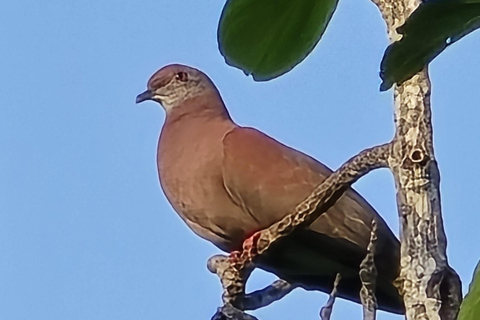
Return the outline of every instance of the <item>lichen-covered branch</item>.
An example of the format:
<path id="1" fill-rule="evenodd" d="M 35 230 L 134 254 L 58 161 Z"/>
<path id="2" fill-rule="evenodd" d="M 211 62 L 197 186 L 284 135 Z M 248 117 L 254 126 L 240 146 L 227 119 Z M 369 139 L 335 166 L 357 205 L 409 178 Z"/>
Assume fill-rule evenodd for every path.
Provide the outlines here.
<path id="1" fill-rule="evenodd" d="M 442 219 L 439 186 L 440 178 L 433 148 L 433 132 L 431 122 L 430 95 L 431 88 L 427 68 L 395 88 L 395 116 L 396 132 L 393 142 L 393 148 L 388 162 L 394 176 L 397 190 L 397 201 L 401 232 L 401 257 L 400 290 L 404 297 L 408 320 L 417 319 L 455 319 L 461 299 L 461 291 L 460 280 L 456 274 L 448 265 L 446 254 L 446 239 Z M 379 8 L 386 23 L 390 40 L 397 41 L 399 37 L 396 30 L 422 1 L 419 0 L 372 0 Z"/>
<path id="2" fill-rule="evenodd" d="M 367 247 L 367 253 L 364 259 L 360 265 L 360 270 L 359 275 L 362 285 L 360 292 L 360 297 L 363 307 L 363 320 L 376 320 L 376 310 L 377 306 L 376 302 L 375 291 L 377 272 L 374 259 L 375 255 L 375 251 L 377 239 L 377 222 L 374 220 L 372 220 L 372 228 L 371 235 L 369 243 Z"/>
<path id="3" fill-rule="evenodd" d="M 274 302 L 279 300 L 292 291 L 296 287 L 286 281 L 280 279 L 275 281 L 270 285 L 266 288 L 249 293 L 245 295 L 244 300 L 244 310 L 255 310 L 262 307 L 266 306 Z"/>
<path id="4" fill-rule="evenodd" d="M 277 280 L 267 287 L 263 289 L 246 294 L 240 297 L 241 301 L 236 302 L 242 306 L 242 310 L 254 310 L 268 305 L 282 298 L 293 290 L 295 286 L 283 280 Z M 221 280 L 223 285 L 225 281 L 228 283 L 228 279 L 232 279 L 232 274 L 228 274 L 231 270 L 229 257 L 222 255 L 215 255 L 208 260 L 207 265 L 209 271 L 218 275 Z"/>
<path id="5" fill-rule="evenodd" d="M 445 277 L 454 277 L 448 264 L 446 253 L 446 238 L 443 226 L 439 189 L 440 177 L 433 149 L 433 133 L 431 123 L 430 98 L 430 84 L 427 71 L 425 70 L 397 88 L 395 92 L 395 118 L 397 127 L 391 156 L 389 163 L 395 179 L 397 191 L 397 203 L 400 220 L 401 236 L 401 267 L 400 278 L 403 283 L 401 288 L 407 312 L 407 319 L 455 319 L 461 299 L 461 286 L 448 288 L 452 298 L 442 297 L 442 286 L 449 286 L 450 281 L 444 283 Z M 439 312 L 443 309 L 443 315 Z"/>
<path id="6" fill-rule="evenodd" d="M 225 267 L 219 274 L 224 289 L 223 300 L 225 304 L 229 303 L 240 309 L 244 310 L 243 299 L 245 292 L 245 283 L 253 268 L 253 259 L 267 250 L 274 241 L 289 234 L 296 228 L 302 225 L 307 225 L 316 219 L 330 208 L 352 184 L 367 173 L 375 169 L 387 166 L 390 155 L 390 145 L 386 144 L 364 150 L 349 160 L 336 171 L 329 176 L 322 184 L 314 189 L 312 193 L 289 214 L 280 221 L 267 228 L 256 233 L 244 243 L 242 252 L 238 252 L 230 256 Z"/>
<path id="7" fill-rule="evenodd" d="M 258 320 L 257 318 L 240 310 L 236 308 L 230 304 L 226 304 L 219 308 L 218 308 L 216 313 L 212 316 L 211 320 Z"/>
<path id="8" fill-rule="evenodd" d="M 333 286 L 333 288 L 329 296 L 329 298 L 327 302 L 324 307 L 321 308 L 320 312 L 320 316 L 321 320 L 330 320 L 331 315 L 333 308 L 334 303 L 336 298 L 338 286 L 341 279 L 341 274 L 337 273 Z"/>
<path id="9" fill-rule="evenodd" d="M 222 255 L 215 255 L 208 260 L 207 267 L 210 272 L 217 274 L 221 282 L 223 290 L 222 298 L 224 305 L 233 305 L 240 310 L 245 310 L 244 304 L 245 300 L 245 288 L 246 282 L 254 267 L 252 261 L 241 261 L 243 262 L 240 266 L 234 257 Z"/>

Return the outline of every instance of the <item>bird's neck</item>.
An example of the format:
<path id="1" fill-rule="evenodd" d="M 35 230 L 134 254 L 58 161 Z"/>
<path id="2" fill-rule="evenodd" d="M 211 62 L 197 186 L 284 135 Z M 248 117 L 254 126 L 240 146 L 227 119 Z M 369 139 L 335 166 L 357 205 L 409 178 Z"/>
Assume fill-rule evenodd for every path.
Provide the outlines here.
<path id="1" fill-rule="evenodd" d="M 187 119 L 203 118 L 210 119 L 221 119 L 227 121 L 231 121 L 231 118 L 219 94 L 215 92 L 210 93 L 188 99 L 178 106 L 167 111 L 166 122 L 173 123 Z"/>

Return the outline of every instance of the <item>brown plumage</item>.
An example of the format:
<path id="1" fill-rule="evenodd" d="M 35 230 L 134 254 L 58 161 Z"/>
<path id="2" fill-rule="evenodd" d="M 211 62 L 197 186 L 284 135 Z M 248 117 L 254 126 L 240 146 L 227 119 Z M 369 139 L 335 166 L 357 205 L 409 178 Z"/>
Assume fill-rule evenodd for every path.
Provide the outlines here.
<path id="1" fill-rule="evenodd" d="M 196 234 L 228 252 L 241 248 L 242 242 L 255 232 L 265 228 L 278 221 L 309 195 L 313 188 L 321 183 L 332 171 L 309 156 L 286 146 L 257 130 L 238 126 L 232 121 L 216 88 L 209 78 L 199 70 L 181 65 L 169 65 L 156 72 L 148 82 L 148 89 L 137 97 L 137 102 L 152 100 L 159 102 L 166 111 L 166 119 L 159 139 L 157 160 L 160 182 L 167 198 L 177 213 Z M 378 271 L 376 299 L 380 309 L 397 313 L 404 313 L 403 302 L 393 284 L 399 270 L 399 242 L 384 221 L 368 203 L 354 189 L 349 189 L 336 203 L 333 207 L 307 227 L 299 230 L 275 243 L 258 261 L 258 266 L 304 288 L 329 292 L 332 288 L 336 274 L 341 272 L 342 278 L 339 287 L 339 296 L 359 303 L 360 282 L 358 276 L 359 266 L 366 253 L 366 249 L 370 236 L 372 218 L 377 220 L 378 228 L 378 238 L 375 260 Z"/>

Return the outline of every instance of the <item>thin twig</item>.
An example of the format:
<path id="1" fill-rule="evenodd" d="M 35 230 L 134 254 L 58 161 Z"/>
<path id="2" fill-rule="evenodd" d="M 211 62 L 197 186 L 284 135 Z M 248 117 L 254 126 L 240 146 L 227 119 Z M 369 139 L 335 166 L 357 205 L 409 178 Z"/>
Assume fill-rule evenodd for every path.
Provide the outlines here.
<path id="1" fill-rule="evenodd" d="M 240 306 L 242 310 L 255 310 L 268 305 L 282 298 L 296 288 L 295 286 L 283 280 L 275 280 L 272 284 L 261 290 L 259 290 L 237 297 L 235 305 Z M 215 255 L 208 260 L 207 265 L 209 271 L 218 275 L 222 282 L 222 285 L 230 279 L 232 275 L 227 273 L 231 270 L 228 257 L 224 255 Z"/>
<path id="2" fill-rule="evenodd" d="M 320 312 L 320 316 L 321 320 L 330 320 L 331 315 L 336 296 L 337 292 L 337 288 L 339 283 L 341 279 L 341 274 L 337 273 L 334 283 L 333 288 L 329 296 L 329 298 L 327 302 L 324 307 L 321 308 Z"/>
<path id="3" fill-rule="evenodd" d="M 364 259 L 360 265 L 360 270 L 359 274 L 362 285 L 360 292 L 360 297 L 363 307 L 363 320 L 375 320 L 376 316 L 376 304 L 375 289 L 376 283 L 377 271 L 374 260 L 376 243 L 377 239 L 377 224 L 375 220 L 372 220 L 372 226 L 371 235 L 369 243 L 367 247 L 367 253 Z"/>
<path id="4" fill-rule="evenodd" d="M 257 318 L 240 310 L 236 308 L 230 304 L 225 304 L 225 305 L 217 309 L 217 311 L 211 319 L 212 320 L 258 320 Z"/>
<path id="5" fill-rule="evenodd" d="M 266 306 L 274 302 L 279 300 L 296 288 L 297 287 L 283 280 L 276 280 L 270 285 L 263 289 L 255 291 L 245 295 L 243 305 L 245 310 L 255 310 L 262 307 Z"/>
<path id="6" fill-rule="evenodd" d="M 217 274 L 221 282 L 223 290 L 222 298 L 224 305 L 230 304 L 241 310 L 245 310 L 244 304 L 245 300 L 245 285 L 248 277 L 254 268 L 253 263 L 249 262 L 246 262 L 239 267 L 235 259 L 233 259 L 224 255 L 217 255 L 210 257 L 207 263 L 207 267 L 210 272 Z"/>

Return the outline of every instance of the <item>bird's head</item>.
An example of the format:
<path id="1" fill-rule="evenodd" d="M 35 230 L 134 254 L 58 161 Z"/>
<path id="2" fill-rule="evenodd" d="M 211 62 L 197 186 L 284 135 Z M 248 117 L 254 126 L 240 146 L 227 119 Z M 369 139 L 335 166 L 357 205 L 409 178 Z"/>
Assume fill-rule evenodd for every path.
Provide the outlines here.
<path id="1" fill-rule="evenodd" d="M 176 107 L 182 104 L 186 100 L 201 95 L 210 90 L 215 89 L 214 85 L 206 75 L 200 71 L 194 68 L 178 64 L 174 64 L 163 67 L 152 75 L 147 84 L 147 90 L 136 97 L 136 104 L 148 100 L 152 100 L 160 103 L 167 112 Z"/>

